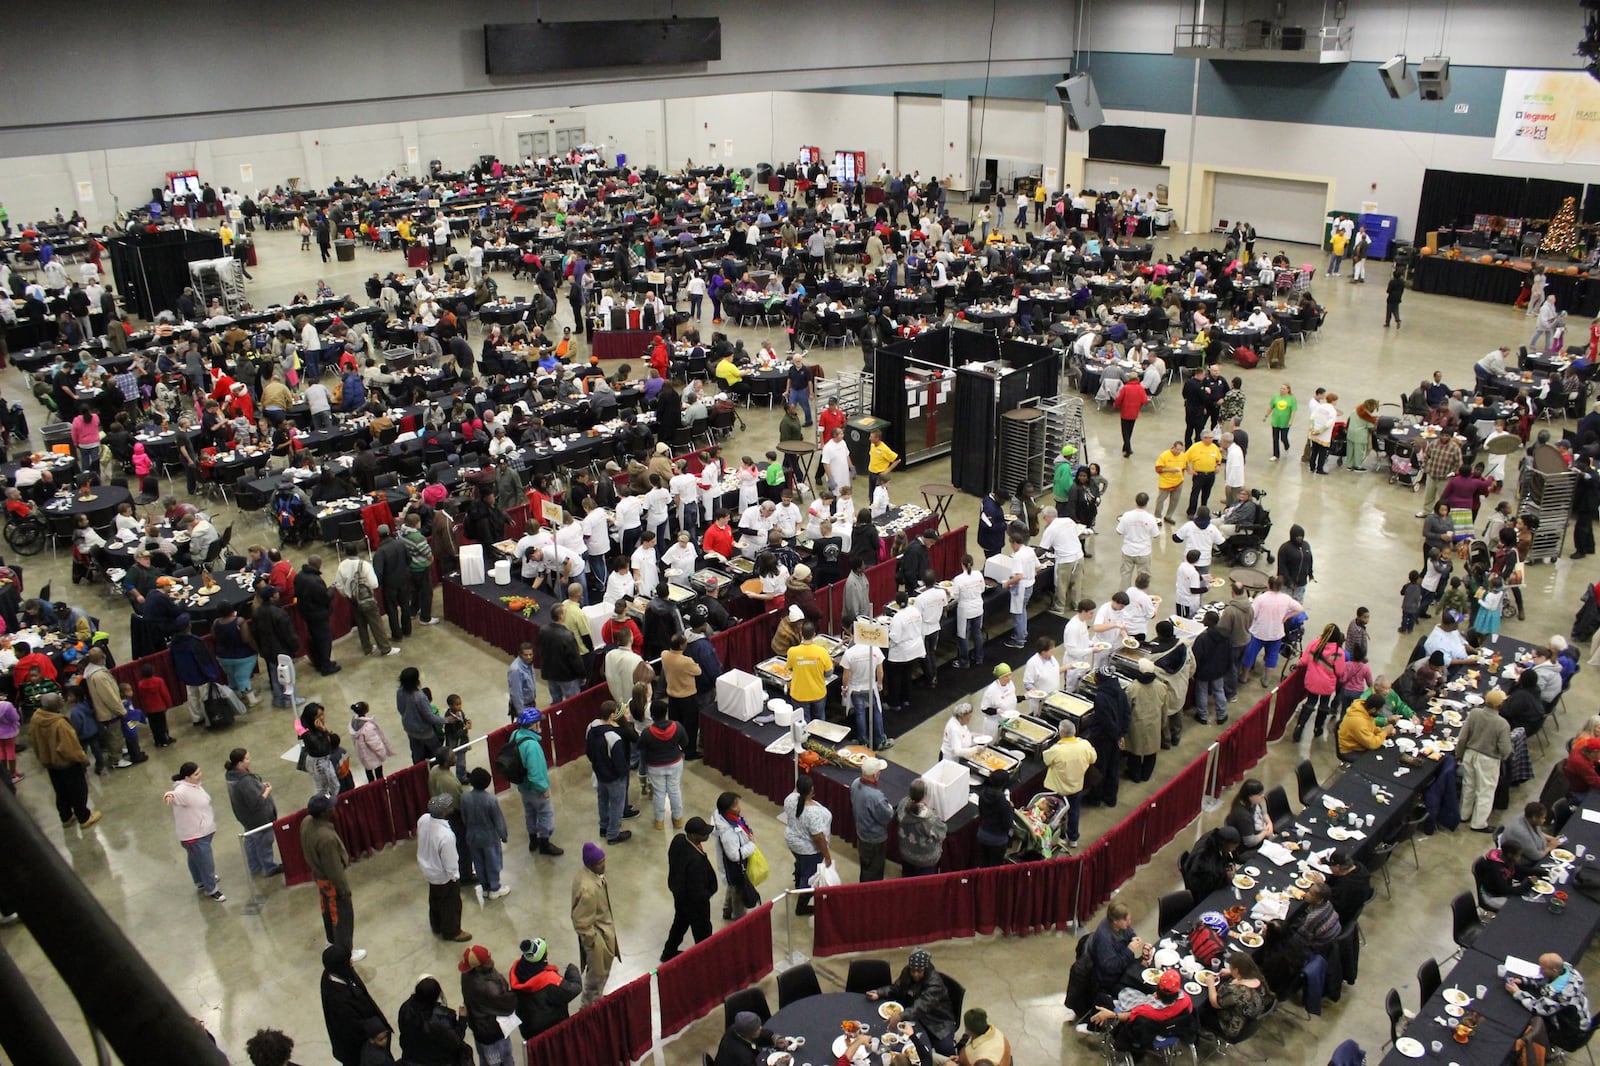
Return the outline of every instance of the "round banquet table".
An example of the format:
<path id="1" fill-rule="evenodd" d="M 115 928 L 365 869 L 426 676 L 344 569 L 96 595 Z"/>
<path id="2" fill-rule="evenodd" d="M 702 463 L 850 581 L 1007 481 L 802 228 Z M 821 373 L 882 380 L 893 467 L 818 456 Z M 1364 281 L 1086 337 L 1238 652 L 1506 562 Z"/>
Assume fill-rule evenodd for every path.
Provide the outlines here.
<path id="1" fill-rule="evenodd" d="M 131 503 L 133 498 L 130 490 L 118 486 L 101 485 L 92 487 L 86 499 L 74 489 L 69 496 L 57 496 L 43 503 L 42 510 L 47 519 L 68 516 L 88 515 L 91 526 L 102 528 L 110 523 L 121 503 Z"/>
<path id="2" fill-rule="evenodd" d="M 243 612 L 253 598 L 255 581 L 254 575 L 247 572 L 213 573 L 214 578 L 219 586 L 217 590 L 207 595 L 204 603 L 196 602 L 193 597 L 198 594 L 199 579 L 198 572 L 191 567 L 176 572 L 180 576 L 187 577 L 194 591 L 174 597 L 179 606 L 197 622 L 209 622 L 219 616 L 226 607 Z"/>
<path id="3" fill-rule="evenodd" d="M 788 1005 L 772 1016 L 765 1027 L 777 1036 L 804 1037 L 806 1044 L 793 1054 L 796 1065 L 830 1066 L 837 1058 L 832 1045 L 843 1033 L 840 1027 L 843 1021 L 852 1020 L 865 1023 L 871 1035 L 881 1035 L 889 1025 L 878 1014 L 879 1003 L 867 1000 L 864 994 L 839 992 L 809 996 Z M 918 1049 L 923 1066 L 931 1066 L 933 1058 L 919 1029 Z M 879 1061 L 875 1055 L 871 1061 Z"/>

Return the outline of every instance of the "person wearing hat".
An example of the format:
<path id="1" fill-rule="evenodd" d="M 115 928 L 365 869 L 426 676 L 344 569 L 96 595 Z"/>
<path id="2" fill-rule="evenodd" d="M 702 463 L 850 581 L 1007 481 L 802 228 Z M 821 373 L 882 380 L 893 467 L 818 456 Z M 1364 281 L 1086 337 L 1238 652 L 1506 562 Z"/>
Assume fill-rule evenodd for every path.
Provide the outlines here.
<path id="1" fill-rule="evenodd" d="M 605 874 L 606 854 L 596 843 L 586 842 L 582 848 L 583 869 L 576 874 L 572 883 L 570 912 L 579 947 L 579 957 L 583 980 L 581 1006 L 589 1006 L 602 996 L 614 961 L 620 957 L 620 947 Z"/>
<path id="2" fill-rule="evenodd" d="M 764 1028 L 758 1015 L 750 1011 L 737 1012 L 729 1029 L 724 1033 L 712 1062 L 713 1066 L 759 1066 L 766 1061 L 769 1049 L 789 1046 L 785 1038 L 776 1036 L 769 1030 Z"/>
<path id="3" fill-rule="evenodd" d="M 999 1029 L 990 1024 L 987 1012 L 981 1008 L 970 1008 L 963 1015 L 963 1035 L 957 1044 L 957 1063 L 961 1066 L 974 1066 L 986 1062 L 994 1066 L 1011 1066 L 1013 1060 L 1010 1042 Z"/>
<path id="4" fill-rule="evenodd" d="M 1069 498 L 1075 478 L 1075 463 L 1078 450 L 1074 444 L 1065 444 L 1055 462 L 1052 473 L 1052 493 L 1057 513 L 1066 513 Z"/>
<path id="5" fill-rule="evenodd" d="M 377 1024 L 381 1023 L 386 1032 L 389 1028 L 387 1020 L 352 965 L 366 953 L 352 953 L 345 945 L 330 945 L 322 954 L 323 971 L 320 981 L 320 1000 L 333 1059 L 343 1066 L 361 1066 L 369 1060 L 363 1056 Z"/>
<path id="6" fill-rule="evenodd" d="M 676 835 L 669 846 L 667 885 L 673 900 L 673 917 L 659 961 L 666 962 L 680 954 L 680 945 L 685 932 L 692 932 L 697 944 L 712 935 L 710 904 L 719 886 L 714 866 L 706 850 L 706 843 L 712 834 L 711 825 L 698 816 L 689 819 L 682 832 Z"/>
<path id="7" fill-rule="evenodd" d="M 465 950 L 458 965 L 462 999 L 466 1012 L 466 1019 L 476 1045 L 482 1066 L 513 1066 L 514 1059 L 510 1036 L 502 1032 L 499 1017 L 513 1013 L 517 1005 L 517 997 L 504 976 L 496 970 L 488 948 L 475 944 Z"/>
<path id="8" fill-rule="evenodd" d="M 859 778 L 851 783 L 850 794 L 856 832 L 861 883 L 883 880 L 889 830 L 894 817 L 894 809 L 879 787 L 880 776 L 888 765 L 886 761 L 875 757 L 868 757 L 862 761 Z"/>
<path id="9" fill-rule="evenodd" d="M 992 671 L 994 680 L 983 690 L 979 705 L 986 719 L 1009 719 L 1017 714 L 1017 692 L 1015 683 L 1016 679 L 1011 667 L 1003 662 L 996 665 Z"/>
<path id="10" fill-rule="evenodd" d="M 1135 1025 L 1124 1025 L 1113 1031 L 1113 1045 L 1124 1052 L 1139 1049 L 1138 1041 L 1141 1033 L 1165 1031 L 1183 1015 L 1194 1010 L 1193 1004 L 1184 990 L 1182 973 L 1174 968 L 1163 971 L 1157 983 L 1155 999 L 1139 1003 L 1127 1010 L 1120 1011 L 1107 1007 L 1098 1007 L 1089 1021 L 1076 1027 L 1080 1033 L 1089 1033 L 1091 1029 L 1102 1030 L 1114 1023 L 1129 1023 L 1143 1020 L 1152 1023 L 1153 1029 Z"/>
<path id="11" fill-rule="evenodd" d="M 334 797 L 324 792 L 317 792 L 306 804 L 307 817 L 302 820 L 300 828 L 300 846 L 316 884 L 326 938 L 329 944 L 343 948 L 348 953 L 350 961 L 359 961 L 367 956 L 365 949 L 352 949 L 354 922 L 352 895 L 346 871 L 350 862 L 349 855 L 333 823 Z"/>
<path id="12" fill-rule="evenodd" d="M 892 984 L 867 992 L 868 1001 L 889 1000 L 899 1003 L 905 1008 L 900 1021 L 913 1025 L 923 1035 L 934 1052 L 948 1057 L 955 1054 L 955 1013 L 948 986 L 942 976 L 934 967 L 930 952 L 919 947 L 910 953 L 906 966 Z"/>
<path id="13" fill-rule="evenodd" d="M 460 871 L 458 847 L 448 819 L 456 803 L 451 795 L 445 793 L 432 797 L 417 824 L 417 861 L 429 886 L 428 901 L 428 916 L 430 928 L 435 935 L 448 941 L 465 942 L 472 940 L 470 934 L 461 929 Z"/>
<path id="14" fill-rule="evenodd" d="M 952 763 L 974 755 L 982 746 L 974 742 L 974 735 L 971 728 L 974 708 L 970 702 L 963 702 L 954 706 L 944 728 L 940 751 L 941 759 Z"/>
<path id="15" fill-rule="evenodd" d="M 1511 756 L 1513 750 L 1509 722 L 1498 712 L 1507 697 L 1503 690 L 1495 687 L 1487 693 L 1483 702 L 1472 707 L 1468 713 L 1457 738 L 1458 756 L 1461 762 L 1461 817 L 1474 832 L 1493 832 L 1488 820 L 1493 816 L 1494 800 L 1503 761 Z"/>
<path id="16" fill-rule="evenodd" d="M 552 843 L 554 820 L 547 763 L 537 729 L 543 715 L 537 707 L 525 707 L 518 712 L 515 727 L 508 743 L 515 746 L 524 771 L 524 779 L 516 784 L 523 808 L 530 852 L 551 856 L 561 856 L 565 851 Z"/>
<path id="17" fill-rule="evenodd" d="M 579 996 L 582 989 L 581 974 L 576 964 L 569 963 L 563 972 L 547 960 L 548 946 L 542 937 L 520 941 L 518 958 L 507 975 L 509 985 L 515 996 L 520 1035 L 526 1040 L 554 1026 L 568 1017 L 568 1004 Z"/>
<path id="18" fill-rule="evenodd" d="M 1044 752 L 1043 761 L 1047 770 L 1045 781 L 1046 789 L 1063 797 L 1068 803 L 1067 831 L 1069 848 L 1077 848 L 1079 841 L 1079 821 L 1082 798 L 1087 770 L 1097 762 L 1096 747 L 1077 735 L 1076 724 L 1070 720 L 1064 720 L 1058 724 L 1058 741 Z"/>
<path id="19" fill-rule="evenodd" d="M 1179 866 L 1184 885 L 1197 902 L 1226 886 L 1235 872 L 1237 851 L 1241 843 L 1240 831 L 1231 826 L 1222 826 L 1207 833 L 1194 848 L 1181 858 Z"/>

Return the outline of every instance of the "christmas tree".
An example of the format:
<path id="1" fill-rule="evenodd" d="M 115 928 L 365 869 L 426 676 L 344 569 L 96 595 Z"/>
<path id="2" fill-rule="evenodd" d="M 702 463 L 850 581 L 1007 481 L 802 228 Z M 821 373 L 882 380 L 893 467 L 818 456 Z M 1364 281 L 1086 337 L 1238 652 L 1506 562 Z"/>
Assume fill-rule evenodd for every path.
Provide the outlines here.
<path id="1" fill-rule="evenodd" d="M 1561 207 L 1549 224 L 1540 245 L 1540 251 L 1547 254 L 1560 255 L 1569 253 L 1577 249 L 1579 243 L 1576 225 L 1575 197 L 1566 197 Z"/>

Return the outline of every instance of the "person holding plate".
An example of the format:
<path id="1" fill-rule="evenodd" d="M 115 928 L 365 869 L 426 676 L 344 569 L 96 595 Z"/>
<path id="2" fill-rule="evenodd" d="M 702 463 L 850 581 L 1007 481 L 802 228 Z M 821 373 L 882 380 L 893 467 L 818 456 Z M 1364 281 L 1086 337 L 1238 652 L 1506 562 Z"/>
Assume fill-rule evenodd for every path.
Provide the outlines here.
<path id="1" fill-rule="evenodd" d="M 1237 1040 L 1251 1022 L 1265 1011 L 1271 1000 L 1271 993 L 1267 990 L 1260 970 L 1248 954 L 1233 952 L 1228 955 L 1226 972 L 1219 975 L 1203 972 L 1196 976 L 1207 987 L 1199 1005 L 1199 1021 L 1203 1027 L 1229 1041 Z"/>

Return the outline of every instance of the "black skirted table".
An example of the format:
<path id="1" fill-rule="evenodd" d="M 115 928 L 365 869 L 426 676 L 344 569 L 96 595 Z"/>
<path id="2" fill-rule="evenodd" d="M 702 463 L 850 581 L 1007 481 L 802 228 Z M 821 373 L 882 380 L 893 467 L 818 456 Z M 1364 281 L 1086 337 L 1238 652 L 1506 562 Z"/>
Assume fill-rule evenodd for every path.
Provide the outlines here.
<path id="1" fill-rule="evenodd" d="M 122 503 L 131 503 L 133 498 L 130 490 L 118 486 L 94 485 L 86 495 L 73 490 L 70 494 L 59 494 L 43 504 L 42 509 L 47 519 L 63 518 L 69 516 L 75 520 L 78 515 L 87 515 L 90 525 L 98 529 L 108 526 Z"/>
<path id="2" fill-rule="evenodd" d="M 839 1057 L 833 1046 L 844 1036 L 841 1026 L 846 1020 L 864 1023 L 870 1035 L 881 1037 L 892 1026 L 878 1013 L 881 1002 L 869 1001 L 863 993 L 837 992 L 809 996 L 780 1009 L 767 1023 L 765 1027 L 780 1037 L 804 1037 L 805 1045 L 791 1052 L 795 1063 L 831 1064 Z M 924 1036 L 918 1036 L 918 1052 L 923 1063 L 934 1062 Z M 873 1056 L 871 1061 L 879 1061 L 878 1056 Z"/>
<path id="3" fill-rule="evenodd" d="M 1448 259 L 1438 256 L 1421 256 L 1416 261 L 1414 277 L 1417 291 L 1509 305 L 1514 304 L 1529 276 L 1527 270 L 1494 264 Z M 1593 317 L 1600 313 L 1600 284 L 1586 274 L 1568 275 L 1551 270 L 1546 272 L 1546 293 L 1556 295 L 1558 308 L 1576 316 Z"/>

